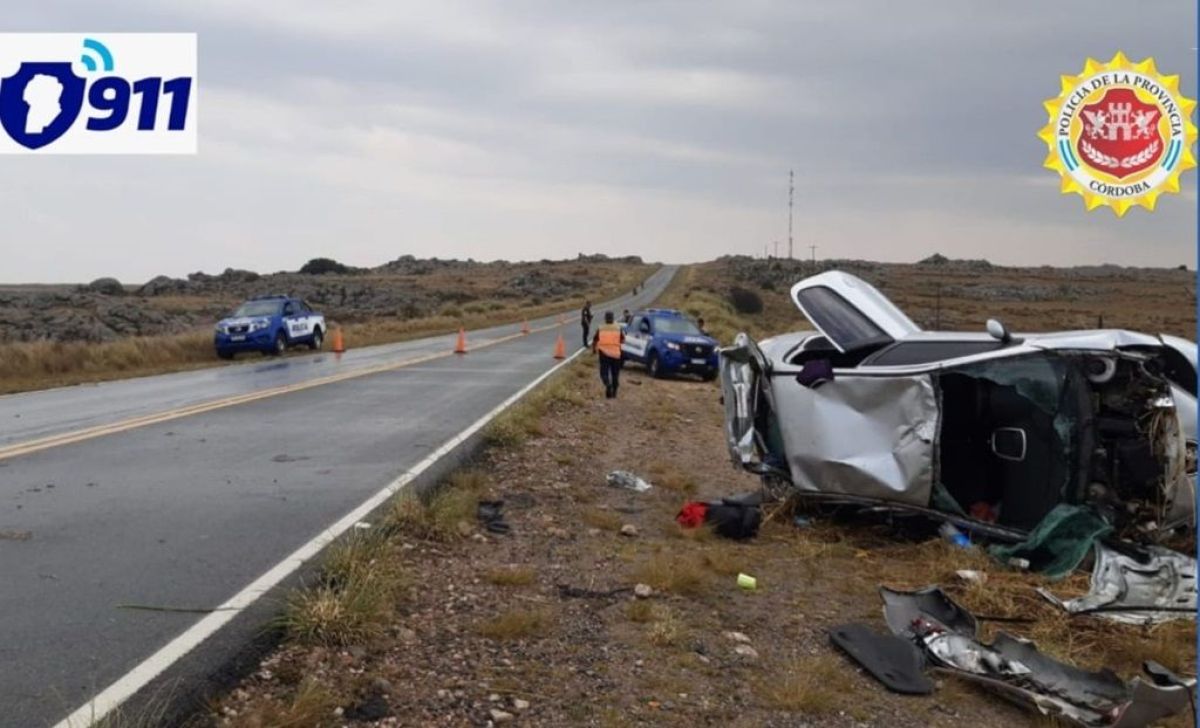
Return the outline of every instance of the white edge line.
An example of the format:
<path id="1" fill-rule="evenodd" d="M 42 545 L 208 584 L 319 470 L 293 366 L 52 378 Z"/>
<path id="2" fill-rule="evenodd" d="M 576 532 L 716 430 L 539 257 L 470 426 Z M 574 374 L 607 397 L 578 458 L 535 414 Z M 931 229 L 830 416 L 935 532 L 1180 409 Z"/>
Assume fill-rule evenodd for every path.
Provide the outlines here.
<path id="1" fill-rule="evenodd" d="M 297 570 L 323 549 L 463 442 L 480 430 L 501 413 L 582 353 L 582 347 L 545 372 L 435 450 L 414 466 L 397 477 L 360 505 L 274 566 L 212 612 L 200 620 L 57 724 L 54 728 L 83 728 L 99 721 L 193 649 Z"/>

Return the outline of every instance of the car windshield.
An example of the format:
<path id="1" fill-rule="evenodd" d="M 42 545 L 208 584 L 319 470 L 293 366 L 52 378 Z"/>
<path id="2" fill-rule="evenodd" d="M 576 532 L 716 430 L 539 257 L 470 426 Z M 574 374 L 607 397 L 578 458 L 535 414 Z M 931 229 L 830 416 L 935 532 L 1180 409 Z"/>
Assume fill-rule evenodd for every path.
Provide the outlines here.
<path id="1" fill-rule="evenodd" d="M 662 333 L 666 333 L 690 335 L 702 335 L 700 331 L 694 323 L 687 319 L 681 318 L 673 318 L 661 317 L 655 319 L 655 327 L 658 332 Z"/>
<path id="2" fill-rule="evenodd" d="M 244 303 L 235 310 L 233 314 L 234 317 L 246 317 L 269 316 L 276 314 L 280 308 L 281 302 L 276 300 L 272 301 L 267 301 L 251 301 Z"/>

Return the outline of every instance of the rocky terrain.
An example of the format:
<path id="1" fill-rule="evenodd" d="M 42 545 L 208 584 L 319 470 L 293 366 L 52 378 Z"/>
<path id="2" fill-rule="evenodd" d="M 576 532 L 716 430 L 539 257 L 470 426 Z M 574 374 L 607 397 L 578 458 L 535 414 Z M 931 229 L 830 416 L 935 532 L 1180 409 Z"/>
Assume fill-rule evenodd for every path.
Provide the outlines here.
<path id="1" fill-rule="evenodd" d="M 113 278 L 101 278 L 83 286 L 0 286 L 0 343 L 38 340 L 104 342 L 131 336 L 150 336 L 181 333 L 207 326 L 249 296 L 279 293 L 302 297 L 328 317 L 341 321 L 381 318 L 415 319 L 445 312 L 447 308 L 482 302 L 497 304 L 518 300 L 540 305 L 598 289 L 608 282 L 605 275 L 611 266 L 641 266 L 641 259 L 583 255 L 574 260 L 519 263 L 421 259 L 406 255 L 372 269 L 347 269 L 341 273 L 316 274 L 281 272 L 263 275 L 251 271 L 228 269 L 216 275 L 197 272 L 180 279 L 160 275 L 139 286 L 125 285 Z"/>
<path id="2" fill-rule="evenodd" d="M 999 318 L 1015 331 L 1063 330 L 1107 327 L 1196 338 L 1196 273 L 1185 268 L 1138 268 L 1109 265 L 1095 265 L 1066 268 L 997 266 L 985 260 L 954 260 L 935 254 L 915 264 L 894 264 L 855 260 L 804 261 L 798 260 L 727 257 L 698 267 L 693 288 L 706 289 L 723 298 L 735 286 L 760 292 L 767 309 L 767 317 L 785 326 L 784 330 L 807 327 L 787 297 L 792 283 L 824 270 L 845 270 L 875 285 L 923 328 L 938 330 L 981 330 L 987 318 Z"/>

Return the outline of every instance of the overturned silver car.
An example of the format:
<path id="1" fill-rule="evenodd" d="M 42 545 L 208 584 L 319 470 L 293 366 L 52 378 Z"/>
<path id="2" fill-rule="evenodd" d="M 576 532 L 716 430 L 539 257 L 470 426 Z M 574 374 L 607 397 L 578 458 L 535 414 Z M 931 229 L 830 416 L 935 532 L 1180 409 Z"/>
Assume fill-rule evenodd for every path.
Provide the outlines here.
<path id="1" fill-rule="evenodd" d="M 791 288 L 792 300 L 817 330 L 784 334 L 756 343 L 743 333 L 720 354 L 728 442 L 735 465 L 762 474 L 766 486 L 802 496 L 933 515 L 999 537 L 1020 538 L 1059 503 L 1091 504 L 1123 533 L 1150 539 L 1193 522 L 1196 460 L 1196 344 L 1183 339 L 1117 330 L 1095 330 L 1013 335 L 993 319 L 981 333 L 924 332 L 872 285 L 844 272 L 831 271 L 802 280 Z"/>

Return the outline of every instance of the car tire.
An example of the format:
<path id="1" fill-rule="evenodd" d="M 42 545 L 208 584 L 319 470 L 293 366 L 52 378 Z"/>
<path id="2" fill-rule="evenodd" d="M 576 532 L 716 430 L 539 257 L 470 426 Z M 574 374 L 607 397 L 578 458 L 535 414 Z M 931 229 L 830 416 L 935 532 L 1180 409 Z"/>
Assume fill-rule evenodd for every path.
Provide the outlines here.
<path id="1" fill-rule="evenodd" d="M 308 345 L 311 350 L 320 350 L 323 345 L 323 333 L 319 327 L 314 329 L 314 331 Z"/>
<path id="2" fill-rule="evenodd" d="M 234 358 L 235 351 L 227 350 L 217 350 L 216 353 L 219 358 L 225 360 L 230 360 Z"/>
<path id="3" fill-rule="evenodd" d="M 652 378 L 662 378 L 666 375 L 662 370 L 661 363 L 657 352 L 651 352 L 646 365 L 647 371 Z"/>
<path id="4" fill-rule="evenodd" d="M 280 356 L 287 352 L 288 344 L 286 335 L 281 331 L 276 334 L 273 347 L 269 353 L 273 356 Z"/>
<path id="5" fill-rule="evenodd" d="M 702 376 L 703 381 L 710 382 L 717 378 L 718 374 L 718 370 L 710 370 L 703 373 Z"/>

